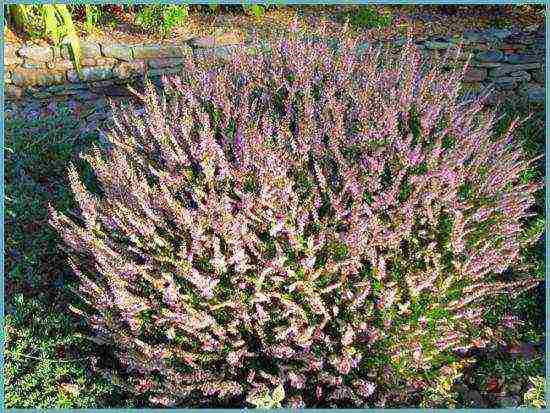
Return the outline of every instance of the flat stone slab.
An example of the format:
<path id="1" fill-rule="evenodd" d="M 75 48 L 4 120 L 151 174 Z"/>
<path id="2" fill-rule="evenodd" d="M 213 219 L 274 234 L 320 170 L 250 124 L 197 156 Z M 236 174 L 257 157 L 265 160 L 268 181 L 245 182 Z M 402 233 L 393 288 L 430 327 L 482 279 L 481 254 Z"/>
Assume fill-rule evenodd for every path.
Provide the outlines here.
<path id="1" fill-rule="evenodd" d="M 81 69 L 80 76 L 76 70 L 71 70 L 67 71 L 67 77 L 69 81 L 73 83 L 77 83 L 81 81 L 90 82 L 102 80 L 111 79 L 114 77 L 113 73 L 113 69 L 110 67 L 94 66 L 96 67 L 85 67 Z"/>
<path id="2" fill-rule="evenodd" d="M 508 64 L 504 64 L 499 67 L 489 70 L 489 77 L 498 77 L 507 75 L 509 73 L 518 71 L 522 70 L 526 70 L 537 69 L 541 67 L 541 63 L 531 63 L 527 64 L 517 65 Z"/>
<path id="3" fill-rule="evenodd" d="M 479 61 L 482 62 L 498 62 L 502 61 L 504 57 L 504 53 L 500 51 L 496 51 L 492 50 L 494 51 L 487 51 L 476 54 L 475 58 Z"/>
<path id="4" fill-rule="evenodd" d="M 192 38 L 187 41 L 187 44 L 193 48 L 211 48 L 223 46 L 234 45 L 238 45 L 243 43 L 242 35 L 234 32 L 231 32 L 216 36 L 201 36 Z"/>
<path id="5" fill-rule="evenodd" d="M 82 41 L 80 43 L 80 50 L 82 58 L 94 58 L 101 57 L 101 51 L 100 47 L 98 43 Z M 61 56 L 65 59 L 71 59 L 70 47 L 69 44 L 63 44 L 60 48 L 60 52 Z"/>
<path id="6" fill-rule="evenodd" d="M 48 70 L 49 69 L 27 69 L 19 67 L 12 71 L 12 82 L 17 86 L 49 85 L 54 84 L 61 84 L 67 81 L 65 74 L 65 72 Z"/>
<path id="7" fill-rule="evenodd" d="M 48 62 L 54 59 L 54 53 L 51 47 L 26 46 L 19 49 L 18 52 L 19 56 L 25 58 L 35 61 L 42 62 Z"/>
<path id="8" fill-rule="evenodd" d="M 119 44 L 115 44 L 111 45 L 101 45 L 101 49 L 103 56 L 117 59 L 126 61 L 130 61 L 134 58 L 133 56 L 132 47 L 130 46 Z"/>
<path id="9" fill-rule="evenodd" d="M 192 51 L 189 45 L 182 44 L 180 45 L 141 45 L 132 47 L 133 53 L 133 57 L 136 59 L 153 59 L 157 58 L 178 57 L 183 57 L 191 55 Z"/>
<path id="10" fill-rule="evenodd" d="M 534 103 L 545 103 L 545 96 L 546 98 L 545 88 L 541 86 L 531 86 L 526 90 L 526 94 L 529 101 L 529 102 Z"/>

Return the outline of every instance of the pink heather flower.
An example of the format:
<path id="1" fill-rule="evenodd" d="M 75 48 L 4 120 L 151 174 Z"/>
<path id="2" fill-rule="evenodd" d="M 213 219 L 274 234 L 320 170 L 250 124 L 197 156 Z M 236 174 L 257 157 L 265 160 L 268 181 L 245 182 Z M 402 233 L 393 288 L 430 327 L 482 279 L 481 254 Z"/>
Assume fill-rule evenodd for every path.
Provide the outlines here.
<path id="1" fill-rule="evenodd" d="M 316 389 L 316 397 L 318 400 L 322 398 L 323 394 L 323 391 L 321 386 L 317 386 Z"/>
<path id="2" fill-rule="evenodd" d="M 307 258 L 303 260 L 302 259 L 302 263 L 306 269 L 313 269 L 315 262 L 316 258 L 314 257 L 309 257 L 311 258 Z"/>
<path id="3" fill-rule="evenodd" d="M 353 368 L 357 368 L 359 365 L 363 357 L 362 354 L 358 353 L 356 354 L 354 354 L 351 359 L 351 367 Z"/>
<path id="4" fill-rule="evenodd" d="M 154 404 L 158 404 L 169 407 L 175 405 L 175 399 L 167 396 L 159 395 L 154 395 L 156 396 L 151 396 L 149 400 Z"/>
<path id="5" fill-rule="evenodd" d="M 301 396 L 294 396 L 288 399 L 288 406 L 293 409 L 301 409 L 306 407 L 305 403 L 302 398 Z"/>
<path id="6" fill-rule="evenodd" d="M 152 380 L 148 378 L 141 378 L 136 385 L 136 390 L 139 392 L 145 392 L 153 388 L 154 384 Z"/>
<path id="7" fill-rule="evenodd" d="M 291 371 L 288 375 L 292 387 L 293 387 L 297 389 L 301 389 L 304 387 L 305 383 L 305 377 L 301 375 L 298 375 L 292 372 Z"/>
<path id="8" fill-rule="evenodd" d="M 348 326 L 345 333 L 344 334 L 341 341 L 343 346 L 347 346 L 351 344 L 353 341 L 355 334 L 353 328 L 350 326 Z"/>
<path id="9" fill-rule="evenodd" d="M 353 383 L 353 384 L 356 389 L 357 392 L 362 396 L 366 398 L 370 397 L 374 392 L 376 388 L 376 386 L 372 383 L 368 381 L 361 379 L 357 380 Z"/>
<path id="10" fill-rule="evenodd" d="M 281 219 L 277 221 L 277 222 L 272 228 L 270 231 L 270 236 L 275 237 L 278 233 L 282 231 L 285 225 L 285 223 L 283 219 Z"/>
<path id="11" fill-rule="evenodd" d="M 205 351 L 216 351 L 220 349 L 221 345 L 219 341 L 214 339 L 209 339 L 203 343 L 202 349 Z"/>
<path id="12" fill-rule="evenodd" d="M 512 329 L 519 325 L 523 324 L 523 322 L 522 321 L 518 319 L 518 317 L 511 314 L 506 314 L 503 318 L 503 325 L 507 328 Z"/>
<path id="13" fill-rule="evenodd" d="M 444 168 L 441 172 L 440 176 L 441 176 L 442 181 L 443 181 L 451 187 L 456 187 L 459 183 L 459 178 L 458 174 L 454 171 L 450 169 L 446 168 Z"/>
<path id="14" fill-rule="evenodd" d="M 405 405 L 413 393 L 392 394 L 391 383 L 401 383 L 403 389 L 415 389 L 420 369 L 430 369 L 442 353 L 500 342 L 499 335 L 484 330 L 487 298 L 499 293 L 513 295 L 533 287 L 538 281 L 527 278 L 514 282 L 494 281 L 492 275 L 519 264 L 521 250 L 530 243 L 521 237 L 528 218 L 532 216 L 539 184 L 521 185 L 523 172 L 533 165 L 513 140 L 514 127 L 500 136 L 495 133 L 496 115 L 477 99 L 464 103 L 459 96 L 460 76 L 437 67 L 424 69 L 420 52 L 410 43 L 400 58 L 372 49 L 359 54 L 348 33 L 332 33 L 340 39 L 340 51 L 335 53 L 323 38 L 306 41 L 293 32 L 270 45 L 270 52 L 251 55 L 244 49 L 225 61 L 186 59 L 184 72 L 162 79 L 166 93 L 160 94 L 148 83 L 141 97 L 144 109 L 115 109 L 109 152 L 94 148 L 86 157 L 102 187 L 102 196 L 90 194 L 73 167 L 68 175 L 82 221 L 51 210 L 51 223 L 62 238 L 89 311 L 75 310 L 97 334 L 97 340 L 111 344 L 120 362 L 120 377 L 139 393 L 151 384 L 138 381 L 156 371 L 160 378 L 149 391 L 158 393 L 152 401 L 188 405 L 191 398 L 205 403 L 231 395 L 249 396 L 266 384 L 271 389 L 285 379 L 292 389 L 286 404 L 302 407 L 315 387 L 318 406 L 340 399 L 352 407 L 383 406 L 390 401 Z M 436 334 L 427 330 L 428 313 L 420 314 L 417 327 L 404 300 L 420 296 L 450 315 L 435 323 Z M 382 356 L 414 364 L 404 373 L 388 362 L 380 371 L 363 372 L 361 361 Z M 271 375 L 255 367 L 266 357 L 280 375 Z M 348 253 L 344 260 L 330 254 L 334 242 L 342 245 Z M 169 357 L 188 365 L 195 372 L 184 375 Z M 514 328 L 520 321 L 508 314 L 502 321 L 505 327 Z M 468 182 L 473 199 L 463 199 L 460 183 Z M 387 310 L 410 322 L 395 327 Z M 165 342 L 159 343 L 152 331 L 167 331 Z M 459 288 L 457 300 L 447 302 L 450 290 Z M 374 346 L 386 337 L 393 346 Z M 152 314 L 140 321 L 137 315 L 146 310 Z M 347 385 L 351 371 L 361 375 Z M 441 238 L 441 223 L 450 233 Z M 481 329 L 483 340 L 472 338 Z M 437 384 L 427 379 L 424 388 Z M 398 275 L 404 282 L 392 283 Z"/>
<path id="15" fill-rule="evenodd" d="M 339 361 L 337 365 L 337 369 L 339 373 L 344 374 L 348 374 L 351 370 L 351 363 L 348 357 L 346 356 L 342 356 Z"/>
<path id="16" fill-rule="evenodd" d="M 242 351 L 233 351 L 229 353 L 228 354 L 226 358 L 227 362 L 232 365 L 236 365 L 240 362 L 242 355 Z"/>

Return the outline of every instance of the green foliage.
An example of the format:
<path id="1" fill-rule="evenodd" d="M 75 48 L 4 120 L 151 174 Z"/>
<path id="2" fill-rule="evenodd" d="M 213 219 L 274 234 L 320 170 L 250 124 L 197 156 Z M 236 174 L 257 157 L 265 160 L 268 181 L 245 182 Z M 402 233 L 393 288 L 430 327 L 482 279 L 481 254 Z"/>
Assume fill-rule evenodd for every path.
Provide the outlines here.
<path id="1" fill-rule="evenodd" d="M 8 24 L 12 23 L 14 27 L 33 37 L 44 36 L 52 41 L 57 45 L 63 42 L 67 42 L 76 68 L 80 72 L 80 63 L 81 59 L 80 42 L 71 14 L 67 6 L 62 4 L 27 5 L 19 4 L 8 6 Z"/>
<path id="2" fill-rule="evenodd" d="M 186 21 L 188 14 L 188 5 L 175 5 L 157 4 L 155 5 L 145 5 L 140 8 L 136 16 L 135 23 L 144 30 L 151 33 L 158 33 L 165 37 L 170 34 L 174 28 L 179 26 Z"/>
<path id="3" fill-rule="evenodd" d="M 248 402 L 257 408 L 281 408 L 281 403 L 285 397 L 285 392 L 283 386 L 279 385 L 271 392 L 266 390 L 256 396 L 250 397 L 246 400 Z"/>
<path id="4" fill-rule="evenodd" d="M 92 357 L 98 357 L 97 348 L 77 334 L 77 325 L 65 305 L 72 281 L 69 274 L 63 269 L 63 253 L 58 248 L 59 239 L 47 224 L 46 205 L 51 203 L 66 211 L 75 206 L 65 178 L 66 165 L 70 160 L 77 161 L 77 154 L 97 139 L 97 134 L 79 133 L 80 123 L 67 107 L 59 107 L 54 115 L 29 120 L 5 118 L 6 196 L 5 203 L 6 245 L 5 278 L 7 293 L 6 297 L 4 381 L 6 408 L 95 408 L 106 406 L 135 407 L 133 399 L 124 400 L 124 396 L 99 374 L 92 371 Z"/>
<path id="5" fill-rule="evenodd" d="M 88 33 L 92 31 L 93 27 L 97 25 L 102 15 L 101 8 L 97 6 L 86 4 L 85 7 L 85 28 Z"/>
<path id="6" fill-rule="evenodd" d="M 524 398 L 525 407 L 533 408 L 537 408 L 541 409 L 546 407 L 545 392 L 545 385 L 546 381 L 543 376 L 539 376 L 535 377 L 529 377 L 530 381 L 533 387 L 532 387 L 525 393 Z"/>
<path id="7" fill-rule="evenodd" d="M 49 305 L 36 298 L 26 298 L 21 293 L 12 298 L 5 321 L 5 353 L 4 376 L 6 393 L 5 394 L 6 408 L 93 408 L 112 402 L 113 387 L 109 382 L 99 376 L 90 376 L 90 368 L 93 346 L 88 342 L 74 333 L 74 323 L 66 311 L 55 310 Z"/>
<path id="8" fill-rule="evenodd" d="M 392 18 L 391 14 L 386 12 L 382 13 L 377 10 L 376 6 L 359 6 L 357 11 L 352 13 L 349 17 L 352 25 L 356 27 L 377 28 L 381 28 L 389 26 L 392 22 Z"/>
<path id="9" fill-rule="evenodd" d="M 250 14 L 256 17 L 261 17 L 265 14 L 266 6 L 259 4 L 251 4 L 249 5 L 243 5 L 243 10 L 244 8 L 245 13 Z"/>

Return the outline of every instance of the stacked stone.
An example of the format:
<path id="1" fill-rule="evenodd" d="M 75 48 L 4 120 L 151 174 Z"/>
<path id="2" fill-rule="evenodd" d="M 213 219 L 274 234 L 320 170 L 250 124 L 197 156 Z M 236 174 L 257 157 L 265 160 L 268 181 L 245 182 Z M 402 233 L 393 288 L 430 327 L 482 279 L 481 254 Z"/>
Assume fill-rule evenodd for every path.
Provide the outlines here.
<path id="1" fill-rule="evenodd" d="M 249 46 L 244 46 L 240 38 L 232 32 L 218 37 L 208 36 L 196 38 L 179 45 L 104 45 L 82 41 L 82 69 L 80 74 L 75 70 L 66 45 L 58 48 L 29 46 L 18 48 L 7 45 L 4 51 L 6 98 L 11 100 L 25 97 L 40 98 L 51 96 L 72 96 L 78 99 L 91 99 L 97 95 L 118 96 L 127 95 L 126 85 L 145 75 L 153 78 L 180 71 L 185 59 L 190 57 L 198 59 L 209 56 L 225 59 L 235 50 L 241 48 L 252 51 Z M 515 32 L 505 29 L 490 29 L 479 32 L 472 31 L 446 38 L 414 38 L 415 42 L 426 56 L 437 59 L 449 48 L 463 47 L 463 61 L 471 54 L 470 65 L 465 75 L 465 84 L 472 90 L 480 90 L 488 86 L 502 92 L 518 90 L 534 102 L 544 102 L 545 58 L 545 42 L 544 31 L 534 27 L 531 31 Z M 399 50 L 405 42 L 404 38 L 382 42 L 383 46 Z M 360 50 L 366 49 L 368 44 L 361 44 Z"/>
<path id="2" fill-rule="evenodd" d="M 470 63 L 465 75 L 464 81 L 471 90 L 479 90 L 490 87 L 494 90 L 503 92 L 517 90 L 526 95 L 530 101 L 540 103 L 544 102 L 545 98 L 544 86 L 545 82 L 545 37 L 543 29 L 532 27 L 530 31 L 520 32 L 515 32 L 505 29 L 490 29 L 478 32 L 469 31 L 459 35 L 447 38 L 415 39 L 415 43 L 422 49 L 426 56 L 438 57 L 449 48 L 456 49 L 460 45 L 464 53 L 462 59 L 464 61 L 471 57 Z M 394 46 L 401 47 L 406 41 L 401 38 L 393 42 Z"/>
<path id="3" fill-rule="evenodd" d="M 120 44 L 106 45 L 84 41 L 80 43 L 82 56 L 80 73 L 75 69 L 67 44 L 60 47 L 49 47 L 27 46 L 16 48 L 8 44 L 4 50 L 5 95 L 8 100 L 15 100 L 23 98 L 45 98 L 53 96 L 70 96 L 82 100 L 94 99 L 101 95 L 114 96 L 124 96 L 129 94 L 124 86 L 144 76 L 155 79 L 163 75 L 176 73 L 181 70 L 186 58 L 200 58 L 211 54 L 220 58 L 227 58 L 234 49 L 242 47 L 235 36 L 226 36 L 196 38 L 182 44 L 174 45 L 124 45 Z"/>

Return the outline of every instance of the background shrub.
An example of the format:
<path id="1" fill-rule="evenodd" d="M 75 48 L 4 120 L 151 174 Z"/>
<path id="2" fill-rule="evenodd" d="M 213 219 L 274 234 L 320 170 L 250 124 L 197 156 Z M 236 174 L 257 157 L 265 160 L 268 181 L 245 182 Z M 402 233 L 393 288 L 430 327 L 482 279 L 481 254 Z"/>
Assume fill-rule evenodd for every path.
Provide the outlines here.
<path id="1" fill-rule="evenodd" d="M 320 407 L 427 405 L 449 386 L 447 378 L 457 377 L 469 350 L 499 340 L 499 330 L 483 324 L 489 296 L 520 293 L 536 284 L 517 263 L 521 248 L 536 238 L 523 232 L 539 184 L 521 183 L 521 175 L 530 165 L 512 137 L 517 121 L 501 135 L 494 132 L 495 113 L 482 111 L 482 98 L 466 100 L 459 96 L 462 73 L 423 66 L 419 52 L 409 43 L 398 58 L 371 50 L 355 55 L 355 40 L 346 37 L 339 53 L 322 41 L 291 37 L 272 44 L 271 51 L 250 56 L 237 54 L 230 64 L 188 62 L 181 75 L 165 80 L 165 95 L 159 97 L 150 84 L 143 96 L 145 114 L 129 107 L 116 111 L 116 127 L 108 134 L 113 148 L 106 154 L 97 149 L 85 157 L 97 175 L 95 188 L 86 188 L 73 167 L 69 176 L 82 216 L 71 218 L 51 210 L 51 220 L 71 252 L 71 266 L 80 279 L 80 303 L 74 308 L 94 330 L 94 341 L 110 346 L 118 361 L 108 372 L 113 381 L 156 404 L 194 406 L 245 406 L 245 402 Z M 516 270 L 512 282 L 502 274 L 511 267 Z"/>
<path id="2" fill-rule="evenodd" d="M 174 28 L 182 24 L 188 17 L 188 5 L 173 5 L 159 4 L 157 5 L 143 5 L 137 12 L 135 20 L 136 25 L 146 31 L 154 33 L 160 32 L 164 37 L 170 34 Z"/>

